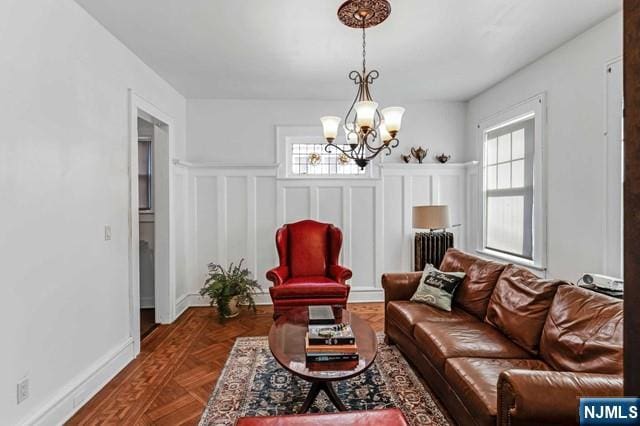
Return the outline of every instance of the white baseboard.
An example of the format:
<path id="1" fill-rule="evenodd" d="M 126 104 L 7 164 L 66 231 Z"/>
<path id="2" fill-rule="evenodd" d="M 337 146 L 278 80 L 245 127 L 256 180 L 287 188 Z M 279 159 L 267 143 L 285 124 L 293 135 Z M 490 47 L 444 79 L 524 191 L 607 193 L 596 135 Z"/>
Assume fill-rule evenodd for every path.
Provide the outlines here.
<path id="1" fill-rule="evenodd" d="M 384 302 L 384 291 L 381 289 L 374 289 L 376 288 L 368 289 L 358 289 L 352 287 L 349 296 L 348 303 L 357 303 L 380 302 Z"/>
<path id="2" fill-rule="evenodd" d="M 87 369 L 79 374 L 62 388 L 48 401 L 18 424 L 22 425 L 40 425 L 45 426 L 63 424 L 91 398 L 101 389 L 134 358 L 133 351 L 133 340 L 130 336 L 126 341 L 116 347 L 107 354 L 99 359 Z"/>
<path id="3" fill-rule="evenodd" d="M 140 302 L 140 308 L 142 309 L 153 308 L 155 307 L 155 303 L 153 295 L 149 297 L 141 297 Z"/>
<path id="4" fill-rule="evenodd" d="M 348 303 L 384 302 L 384 292 L 382 289 L 372 288 L 352 288 L 349 296 Z M 180 316 L 189 307 L 193 307 L 210 306 L 210 301 L 208 297 L 203 297 L 196 293 L 188 293 L 177 299 L 176 306 L 176 318 Z M 269 292 L 258 293 L 255 297 L 256 305 L 272 305 L 272 303 Z"/>

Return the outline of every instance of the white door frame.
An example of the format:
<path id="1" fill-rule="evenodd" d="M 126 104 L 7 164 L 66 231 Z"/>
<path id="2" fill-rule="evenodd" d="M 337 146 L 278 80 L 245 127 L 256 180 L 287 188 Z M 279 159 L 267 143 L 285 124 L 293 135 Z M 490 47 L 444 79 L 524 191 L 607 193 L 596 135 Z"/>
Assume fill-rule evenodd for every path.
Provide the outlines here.
<path id="1" fill-rule="evenodd" d="M 155 265 L 155 293 L 156 321 L 163 323 L 171 323 L 175 318 L 175 266 L 173 213 L 173 164 L 171 159 L 175 142 L 175 127 L 173 119 L 129 88 L 129 101 L 130 105 L 129 118 L 129 178 L 130 188 L 129 217 L 129 274 L 130 296 L 130 334 L 134 343 L 134 357 L 140 352 L 140 322 L 139 253 L 138 168 L 138 132 L 137 123 L 140 112 L 150 116 L 168 127 L 168 145 L 166 158 L 154 158 L 157 171 L 159 163 L 167 172 L 164 182 L 153 182 L 160 188 L 164 187 L 163 197 L 167 197 L 164 204 L 168 207 L 166 212 L 160 214 L 167 214 L 165 222 L 168 229 L 158 229 L 156 220 L 156 253 L 160 250 L 164 250 L 163 257 L 168 259 L 168 265 Z M 159 233 L 161 238 L 157 238 Z"/>

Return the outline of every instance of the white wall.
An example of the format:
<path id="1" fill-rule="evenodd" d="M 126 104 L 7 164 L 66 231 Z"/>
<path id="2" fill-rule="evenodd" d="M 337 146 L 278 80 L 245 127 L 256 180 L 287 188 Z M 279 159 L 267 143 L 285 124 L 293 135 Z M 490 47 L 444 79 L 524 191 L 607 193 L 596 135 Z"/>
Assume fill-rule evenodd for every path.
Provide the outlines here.
<path id="1" fill-rule="evenodd" d="M 480 158 L 481 147 L 476 136 L 476 125 L 484 119 L 541 92 L 546 92 L 548 117 L 545 146 L 547 193 L 548 276 L 575 281 L 582 272 L 602 272 L 604 267 L 606 186 L 605 111 L 606 63 L 622 55 L 622 14 L 616 14 L 471 100 L 468 107 L 468 149 L 476 160 Z M 480 246 L 478 230 L 470 230 L 469 241 L 471 248 Z"/>
<path id="2" fill-rule="evenodd" d="M 307 218 L 335 223 L 344 230 L 343 262 L 354 270 L 351 300 L 381 300 L 380 274 L 389 271 L 406 271 L 412 267 L 412 231 L 410 225 L 410 207 L 415 203 L 450 202 L 454 221 L 463 223 L 465 212 L 465 166 L 458 164 L 398 165 L 400 150 L 395 150 L 378 179 L 291 179 L 278 177 L 276 151 L 276 129 L 309 125 L 320 133 L 319 116 L 331 113 L 342 113 L 349 102 L 205 100 L 187 100 L 188 129 L 187 170 L 189 193 L 186 211 L 190 212 L 188 237 L 190 289 L 178 303 L 177 311 L 189 304 L 198 302 L 196 295 L 206 273 L 206 264 L 211 261 L 225 263 L 244 257 L 265 289 L 270 285 L 264 277 L 266 271 L 277 264 L 274 239 L 275 231 L 281 224 Z M 402 151 L 407 153 L 411 145 L 432 148 L 428 159 L 441 152 L 452 153 L 455 162 L 465 158 L 465 124 L 466 104 L 457 102 L 426 102 L 408 105 L 401 134 Z M 465 244 L 462 229 L 457 229 L 459 246 Z M 430 135 L 427 140 L 421 138 L 424 131 Z M 267 294 L 261 301 L 270 301 Z"/>
<path id="3" fill-rule="evenodd" d="M 326 115 L 344 116 L 351 101 L 301 101 L 221 100 L 189 99 L 187 105 L 188 127 L 187 159 L 196 162 L 210 161 L 240 163 L 245 162 L 276 163 L 276 125 L 306 126 L 320 126 L 319 117 Z M 443 102 L 430 101 L 419 103 L 401 103 L 406 109 L 400 136 L 400 146 L 384 161 L 401 162 L 400 153 L 408 153 L 412 146 L 430 148 L 428 161 L 434 162 L 434 156 L 444 152 L 452 155 L 451 162 L 463 162 L 469 160 L 465 144 L 465 125 L 466 104 L 462 102 Z M 350 95 L 351 86 L 345 84 L 345 94 Z"/>
<path id="4" fill-rule="evenodd" d="M 0 144 L 0 256 L 2 267 L 3 308 L 0 312 L 4 344 L 0 356 L 0 424 L 18 424 L 24 421 L 38 421 L 51 424 L 61 421 L 97 387 L 132 357 L 132 348 L 129 330 L 129 282 L 128 269 L 129 205 L 128 88 L 132 89 L 175 120 L 177 138 L 174 156 L 183 156 L 185 139 L 185 99 L 146 66 L 72 0 L 4 0 L 0 4 L 0 109 L 2 133 Z M 19 406 L 16 402 L 16 383 L 26 375 L 30 380 L 30 397 Z M 103 241 L 104 224 L 112 226 L 112 241 Z"/>

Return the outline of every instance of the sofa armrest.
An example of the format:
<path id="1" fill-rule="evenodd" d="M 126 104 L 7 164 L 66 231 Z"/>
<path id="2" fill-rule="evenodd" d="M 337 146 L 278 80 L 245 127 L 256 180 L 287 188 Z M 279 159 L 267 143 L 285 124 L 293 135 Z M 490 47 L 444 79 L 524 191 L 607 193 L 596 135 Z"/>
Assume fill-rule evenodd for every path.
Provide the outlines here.
<path id="1" fill-rule="evenodd" d="M 283 284 L 289 277 L 289 270 L 288 266 L 279 266 L 266 272 L 266 278 L 274 283 L 274 287 Z"/>
<path id="2" fill-rule="evenodd" d="M 502 372 L 499 377 L 497 387 L 498 425 L 533 424 L 547 422 L 558 424 L 574 424 L 578 422 L 579 416 L 579 397 L 622 396 L 623 392 L 623 380 L 621 376 L 616 375 L 585 373 L 549 371 L 519 370 L 515 369 Z"/>
<path id="3" fill-rule="evenodd" d="M 408 273 L 386 273 L 382 275 L 382 286 L 384 290 L 385 298 L 385 307 L 388 302 L 395 300 L 409 300 L 415 292 L 419 284 L 422 272 L 410 272 Z"/>
<path id="4" fill-rule="evenodd" d="M 330 265 L 328 271 L 328 275 L 339 283 L 342 284 L 346 284 L 346 280 L 350 279 L 352 276 L 352 271 L 349 269 L 340 265 Z"/>

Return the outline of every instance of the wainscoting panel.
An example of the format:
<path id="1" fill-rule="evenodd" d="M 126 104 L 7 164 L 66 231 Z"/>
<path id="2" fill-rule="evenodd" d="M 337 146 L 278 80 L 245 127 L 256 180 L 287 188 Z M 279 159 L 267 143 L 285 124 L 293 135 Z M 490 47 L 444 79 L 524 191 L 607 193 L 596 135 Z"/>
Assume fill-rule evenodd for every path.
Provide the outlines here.
<path id="1" fill-rule="evenodd" d="M 192 292 L 198 290 L 206 276 L 207 264 L 213 261 L 221 262 L 218 251 L 218 196 L 217 190 L 218 184 L 218 178 L 214 176 L 194 176 L 196 197 L 194 206 L 196 230 L 190 238 L 196 247 L 196 256 L 197 274 L 193 275 L 197 281 L 188 287 Z"/>
<path id="2" fill-rule="evenodd" d="M 411 256 L 411 247 L 409 243 L 410 236 L 405 234 L 404 227 L 404 178 L 401 176 L 386 176 L 384 179 L 384 204 L 383 229 L 385 238 L 384 257 L 384 272 L 398 272 L 407 271 L 407 266 L 405 260 Z"/>
<path id="3" fill-rule="evenodd" d="M 318 211 L 317 220 L 324 222 L 333 224 L 341 229 L 344 227 L 343 187 L 338 186 L 336 187 L 319 187 L 317 191 L 318 204 Z"/>
<path id="4" fill-rule="evenodd" d="M 189 270 L 179 273 L 189 281 L 184 286 L 187 292 L 179 295 L 179 312 L 189 305 L 203 304 L 208 302 L 197 295 L 207 271 L 206 265 L 211 262 L 226 264 L 244 259 L 265 292 L 271 284 L 265 277 L 266 270 L 278 265 L 274 239 L 276 229 L 283 224 L 309 218 L 334 224 L 342 229 L 344 237 L 341 263 L 353 270 L 351 301 L 384 300 L 379 277 L 384 273 L 412 270 L 413 248 L 413 231 L 411 225 L 411 207 L 420 204 L 445 203 L 450 206 L 452 222 L 464 225 L 456 229 L 456 247 L 465 248 L 467 215 L 469 198 L 465 191 L 470 179 L 466 164 L 410 164 L 391 164 L 381 166 L 378 178 L 277 178 L 278 165 L 232 165 L 180 163 L 186 194 L 180 197 L 180 203 L 185 203 L 184 214 L 177 215 L 186 224 L 178 226 L 184 234 L 184 253 L 176 258 Z M 268 291 L 257 298 L 258 303 L 269 303 Z"/>
<path id="5" fill-rule="evenodd" d="M 226 209 L 226 244 L 227 262 L 238 263 L 243 257 L 248 265 L 254 265 L 254 252 L 247 249 L 249 245 L 247 241 L 248 237 L 249 219 L 247 183 L 248 178 L 245 176 L 226 177 L 226 196 L 227 200 Z M 252 224 L 253 229 L 255 226 L 255 220 Z"/>
<path id="6" fill-rule="evenodd" d="M 376 234 L 376 206 L 375 187 L 353 187 L 348 189 L 351 194 L 349 201 L 351 205 L 350 228 L 346 240 L 346 245 L 349 249 L 350 265 L 354 272 L 353 285 L 356 291 L 358 287 L 368 289 L 375 288 L 379 279 L 376 275 Z"/>
<path id="7" fill-rule="evenodd" d="M 280 191 L 283 198 L 283 214 L 281 223 L 289 223 L 294 222 L 312 217 L 311 212 L 311 187 L 289 187 L 285 186 Z"/>
<path id="8" fill-rule="evenodd" d="M 255 239 L 257 264 L 252 267 L 260 282 L 266 287 L 267 282 L 264 278 L 265 272 L 278 265 L 278 260 L 275 245 L 275 233 L 278 226 L 276 215 L 276 208 L 274 204 L 276 199 L 276 182 L 275 177 L 256 177 L 256 202 L 255 206 L 256 216 L 256 235 Z"/>

